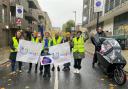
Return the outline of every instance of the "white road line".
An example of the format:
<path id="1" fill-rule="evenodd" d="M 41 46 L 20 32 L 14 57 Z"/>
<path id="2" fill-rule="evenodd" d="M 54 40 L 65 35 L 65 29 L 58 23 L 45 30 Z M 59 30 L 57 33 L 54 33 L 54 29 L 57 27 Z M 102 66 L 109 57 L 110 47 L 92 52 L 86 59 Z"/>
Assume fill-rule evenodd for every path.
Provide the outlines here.
<path id="1" fill-rule="evenodd" d="M 54 89 L 58 89 L 58 84 L 59 86 L 58 82 L 59 84 L 58 80 L 59 81 L 58 77 L 58 73 L 57 66 L 55 66 L 55 80 L 54 85 Z"/>

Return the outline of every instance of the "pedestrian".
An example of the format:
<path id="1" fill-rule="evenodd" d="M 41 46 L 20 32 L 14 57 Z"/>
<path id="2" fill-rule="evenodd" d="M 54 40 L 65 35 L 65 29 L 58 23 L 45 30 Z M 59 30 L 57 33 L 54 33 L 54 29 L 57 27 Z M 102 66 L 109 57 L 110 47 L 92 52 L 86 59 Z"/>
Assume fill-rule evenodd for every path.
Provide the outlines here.
<path id="1" fill-rule="evenodd" d="M 16 57 L 18 49 L 19 41 L 21 38 L 21 32 L 19 31 L 17 31 L 14 37 L 13 36 L 10 42 L 10 45 L 11 51 L 9 59 L 11 60 L 11 72 L 12 70 L 11 74 L 15 74 L 16 72 Z M 22 62 L 18 62 L 19 66 L 19 72 L 23 72 L 21 71 L 22 63 Z"/>
<path id="2" fill-rule="evenodd" d="M 69 63 L 66 63 L 64 65 L 63 71 L 70 71 L 70 66 L 71 65 L 70 62 Z M 68 32 L 66 33 L 66 37 L 65 37 L 64 42 L 69 42 L 70 45 L 70 32 Z M 70 51 L 71 51 L 71 48 L 70 48 Z M 71 46 L 70 47 L 71 47 Z"/>
<path id="3" fill-rule="evenodd" d="M 39 43 L 39 40 L 37 36 L 38 36 L 36 31 L 35 30 L 32 34 L 31 39 L 32 42 Z M 29 68 L 28 73 L 30 73 L 32 68 L 32 63 L 29 63 Z M 38 64 L 39 63 L 35 64 L 35 73 L 37 73 Z"/>
<path id="4" fill-rule="evenodd" d="M 106 37 L 106 35 L 102 28 L 103 27 L 100 27 L 97 29 L 97 33 L 93 36 L 92 35 L 91 40 L 95 47 L 95 52 L 93 58 L 92 67 L 94 68 L 95 67 L 95 63 L 97 63 L 97 57 L 96 52 L 98 51 L 99 52 L 100 51 L 102 42 L 101 43 L 100 37 Z"/>
<path id="5" fill-rule="evenodd" d="M 44 66 L 44 72 L 43 76 L 44 78 L 47 77 L 51 77 L 50 68 L 50 64 L 48 64 L 44 65 L 45 66 L 41 65 L 42 69 L 43 69 Z M 42 51 L 41 56 L 46 56 L 50 55 L 49 50 L 49 48 L 44 48 L 43 53 Z"/>
<path id="6" fill-rule="evenodd" d="M 88 39 L 88 35 L 87 34 L 85 38 L 84 36 L 83 38 L 82 33 L 81 31 L 77 31 L 76 35 L 73 39 L 72 42 L 73 48 L 72 52 L 73 50 L 74 62 L 74 66 L 75 70 L 74 73 L 80 73 L 81 65 L 82 60 L 85 56 L 85 45 L 84 45 L 87 39 Z"/>
<path id="7" fill-rule="evenodd" d="M 43 44 L 42 48 L 43 46 L 42 50 L 42 54 L 43 53 L 45 48 L 48 48 L 52 45 L 52 41 L 51 36 L 49 32 L 45 32 L 45 37 L 44 35 L 45 38 L 41 40 L 42 42 L 40 43 L 44 43 Z M 43 65 L 40 65 L 40 75 L 42 75 L 43 71 Z M 39 39 L 39 41 L 40 41 L 40 40 Z"/>
<path id="8" fill-rule="evenodd" d="M 54 38 L 52 40 L 52 44 L 53 46 L 63 43 L 63 39 L 60 35 L 59 33 L 56 33 Z M 54 65 L 53 64 L 52 71 L 56 70 L 55 69 Z M 57 70 L 60 71 L 60 67 L 58 65 Z"/>

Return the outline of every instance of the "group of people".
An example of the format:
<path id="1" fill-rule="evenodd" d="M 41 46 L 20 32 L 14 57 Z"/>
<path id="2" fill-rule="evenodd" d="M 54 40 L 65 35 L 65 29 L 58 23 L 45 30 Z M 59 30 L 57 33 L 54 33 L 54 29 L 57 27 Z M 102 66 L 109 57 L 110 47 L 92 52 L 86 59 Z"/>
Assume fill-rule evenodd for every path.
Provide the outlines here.
<path id="1" fill-rule="evenodd" d="M 86 41 L 89 37 L 89 35 L 81 32 L 82 31 L 77 31 L 76 34 L 72 34 L 69 32 L 67 32 L 65 37 L 62 36 L 58 33 L 54 34 L 56 35 L 52 37 L 50 33 L 49 32 L 45 32 L 44 36 L 43 36 L 39 33 L 35 31 L 31 34 L 31 38 L 32 39 L 28 40 L 37 43 L 42 43 L 42 49 L 41 56 L 51 55 L 49 53 L 49 48 L 50 46 L 54 46 L 62 43 L 69 42 L 70 44 L 70 49 L 73 54 L 74 60 L 74 73 L 78 73 L 79 74 L 80 72 L 82 59 L 85 57 L 85 43 Z M 16 72 L 16 57 L 18 49 L 19 41 L 20 39 L 24 39 L 26 40 L 24 36 L 23 35 L 23 31 L 19 30 L 20 31 L 17 31 L 14 37 L 13 36 L 10 42 L 10 46 L 11 50 L 10 57 L 9 59 L 11 60 L 11 74 L 15 74 Z M 93 36 L 91 36 L 91 40 L 92 42 L 95 46 L 95 51 L 92 64 L 93 69 L 95 66 L 96 61 L 97 63 L 96 51 L 100 51 L 101 45 L 101 41 L 100 43 L 99 37 L 106 37 L 106 35 L 100 26 L 97 30 L 97 34 Z M 43 73 L 43 77 L 51 77 L 51 72 L 50 74 L 51 69 L 53 72 L 55 69 L 54 65 L 52 65 L 52 69 L 50 64 L 46 65 L 42 65 L 40 64 L 39 70 L 41 76 Z M 70 71 L 70 63 L 67 63 L 62 66 L 64 66 L 62 70 L 65 71 Z M 20 72 L 22 72 L 22 62 L 18 62 L 19 73 Z M 32 67 L 32 63 L 29 63 L 28 73 L 31 73 Z M 39 63 L 35 64 L 35 73 L 39 72 L 38 71 L 38 67 Z M 60 67 L 58 65 L 57 70 L 60 71 Z"/>
<path id="2" fill-rule="evenodd" d="M 50 55 L 49 52 L 49 47 L 52 46 L 60 44 L 65 42 L 69 42 L 70 44 L 70 49 L 72 53 L 73 51 L 74 61 L 74 66 L 75 70 L 74 73 L 79 73 L 81 68 L 81 62 L 85 55 L 85 51 L 84 44 L 87 39 L 88 39 L 88 35 L 83 34 L 81 31 L 77 31 L 76 34 L 71 35 L 71 33 L 69 32 L 67 32 L 65 37 L 62 36 L 58 33 L 57 32 L 53 38 L 49 32 L 45 32 L 43 37 L 39 32 L 34 31 L 31 35 L 31 39 L 28 41 L 31 41 L 36 43 L 40 43 L 44 44 L 42 46 L 42 50 L 41 55 L 43 55 L 41 56 Z M 18 30 L 15 35 L 14 38 L 13 36 L 10 42 L 10 46 L 11 50 L 10 57 L 9 59 L 11 60 L 11 70 L 12 70 L 11 74 L 15 74 L 16 72 L 16 57 L 18 49 L 19 41 L 20 39 L 24 39 L 26 40 L 24 36 L 23 37 L 23 32 L 22 30 Z M 50 70 L 54 71 L 55 69 L 54 65 L 52 65 L 52 69 L 50 64 L 46 65 L 41 65 L 41 63 L 39 68 L 41 76 L 43 73 L 43 77 L 51 77 Z M 69 63 L 67 63 L 62 66 L 64 66 L 63 71 L 70 71 L 70 66 L 71 64 Z M 18 66 L 20 74 L 22 71 L 22 62 L 18 62 Z M 32 63 L 29 63 L 28 73 L 31 73 L 32 67 Z M 38 67 L 39 63 L 35 64 L 35 73 L 39 72 L 38 71 Z M 60 71 L 60 67 L 58 65 L 57 70 Z"/>

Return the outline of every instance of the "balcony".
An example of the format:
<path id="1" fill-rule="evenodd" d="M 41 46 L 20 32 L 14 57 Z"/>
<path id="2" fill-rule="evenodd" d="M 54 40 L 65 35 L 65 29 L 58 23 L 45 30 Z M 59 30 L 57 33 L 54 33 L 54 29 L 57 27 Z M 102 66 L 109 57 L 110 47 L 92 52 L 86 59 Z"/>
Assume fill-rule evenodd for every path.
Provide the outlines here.
<path id="1" fill-rule="evenodd" d="M 26 19 L 30 20 L 31 21 L 38 21 L 38 13 L 35 13 L 38 11 L 35 9 L 30 8 L 28 12 L 26 14 L 25 12 Z"/>
<path id="2" fill-rule="evenodd" d="M 40 7 L 37 0 L 28 0 L 29 4 L 29 8 L 37 9 L 41 8 Z"/>
<path id="3" fill-rule="evenodd" d="M 16 4 L 19 4 L 23 6 L 25 11 L 27 12 L 28 10 L 28 1 L 26 0 L 21 0 L 19 3 L 19 0 L 10 0 L 10 4 L 11 8 L 17 7 L 16 6 Z"/>

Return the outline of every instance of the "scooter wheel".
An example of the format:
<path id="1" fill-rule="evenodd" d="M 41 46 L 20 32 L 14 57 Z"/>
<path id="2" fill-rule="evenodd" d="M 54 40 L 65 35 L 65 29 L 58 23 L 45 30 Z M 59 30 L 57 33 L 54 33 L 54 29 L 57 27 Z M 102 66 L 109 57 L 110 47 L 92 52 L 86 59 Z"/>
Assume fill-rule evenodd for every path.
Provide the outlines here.
<path id="1" fill-rule="evenodd" d="M 117 68 L 114 70 L 114 74 L 113 78 L 114 76 L 114 81 L 119 85 L 121 86 L 125 84 L 126 82 L 126 74 L 123 69 L 119 68 Z"/>

